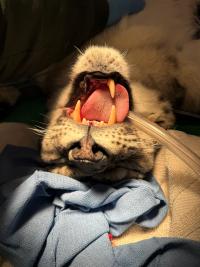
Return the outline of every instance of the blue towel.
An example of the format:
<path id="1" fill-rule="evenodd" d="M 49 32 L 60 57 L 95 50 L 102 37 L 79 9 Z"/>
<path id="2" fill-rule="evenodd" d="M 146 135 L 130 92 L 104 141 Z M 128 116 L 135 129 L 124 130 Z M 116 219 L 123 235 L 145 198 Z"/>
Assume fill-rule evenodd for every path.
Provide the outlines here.
<path id="1" fill-rule="evenodd" d="M 118 236 L 134 223 L 147 227 L 153 227 L 160 223 L 167 211 L 167 205 L 162 193 L 154 178 L 150 175 L 145 180 L 130 180 L 115 184 L 111 186 L 93 183 L 88 184 L 77 181 L 71 178 L 36 170 L 31 177 L 29 173 L 42 166 L 36 151 L 26 148 L 8 146 L 0 156 L 0 194 L 2 201 L 0 205 L 1 220 L 0 225 L 0 254 L 10 261 L 14 266 L 27 267 L 36 266 L 45 267 L 57 266 L 86 267 L 117 267 L 121 266 L 132 267 L 146 266 L 151 267 L 157 266 L 162 267 L 180 267 L 184 266 L 199 267 L 200 259 L 200 243 L 189 240 L 170 238 L 155 238 L 113 248 L 109 239 L 108 233 Z"/>
<path id="2" fill-rule="evenodd" d="M 1 219 L 0 230 L 0 252 L 16 266 L 61 266 L 73 264 L 81 257 L 81 260 L 86 254 L 95 255 L 94 260 L 98 260 L 98 265 L 81 265 L 83 266 L 113 266 L 113 253 L 108 234 L 109 232 L 114 236 L 119 236 L 133 224 L 138 224 L 145 227 L 151 228 L 157 226 L 163 219 L 167 212 L 167 206 L 166 201 L 159 186 L 152 175 L 148 175 L 146 180 L 137 180 L 133 179 L 110 185 L 98 183 L 84 183 L 68 177 L 41 171 L 35 171 L 29 178 L 25 178 L 29 168 L 33 169 L 34 161 L 36 166 L 38 161 L 33 159 L 38 155 L 29 149 L 17 148 L 9 146 L 0 157 L 0 165 L 4 171 L 3 176 L 0 167 L 0 177 L 4 177 L 2 183 L 0 179 L 0 194 L 2 201 L 0 208 Z M 7 185 L 5 168 L 1 163 L 6 161 L 9 168 L 7 170 L 9 178 Z M 16 170 L 20 170 L 20 178 L 13 169 L 17 165 Z M 10 172 L 14 172 L 15 179 L 11 179 Z M 26 166 L 23 171 L 26 175 L 22 175 L 22 167 L 19 165 Z M 105 256 L 110 263 L 105 265 Z M 26 153 L 29 157 L 23 157 Z M 8 189 L 8 197 L 6 193 Z"/>

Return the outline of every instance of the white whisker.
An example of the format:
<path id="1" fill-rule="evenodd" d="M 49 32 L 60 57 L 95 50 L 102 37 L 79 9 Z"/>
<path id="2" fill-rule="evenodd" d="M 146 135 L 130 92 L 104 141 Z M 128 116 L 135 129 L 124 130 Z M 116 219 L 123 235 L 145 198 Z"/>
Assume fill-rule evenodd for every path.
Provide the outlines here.
<path id="1" fill-rule="evenodd" d="M 84 54 L 83 51 L 82 52 L 80 48 L 78 48 L 75 44 L 74 47 L 79 53 L 79 54 L 83 55 Z"/>

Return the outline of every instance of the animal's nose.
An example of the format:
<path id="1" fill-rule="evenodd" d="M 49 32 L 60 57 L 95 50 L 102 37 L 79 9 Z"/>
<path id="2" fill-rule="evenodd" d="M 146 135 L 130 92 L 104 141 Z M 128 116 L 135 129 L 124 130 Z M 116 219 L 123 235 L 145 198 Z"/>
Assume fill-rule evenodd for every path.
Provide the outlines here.
<path id="1" fill-rule="evenodd" d="M 95 142 L 91 136 L 89 135 L 81 139 L 80 142 L 74 144 L 68 155 L 69 159 L 70 160 L 75 161 L 79 161 L 83 162 L 86 161 L 93 162 L 93 163 L 101 161 L 107 158 L 107 155 L 104 149 L 97 144 Z"/>

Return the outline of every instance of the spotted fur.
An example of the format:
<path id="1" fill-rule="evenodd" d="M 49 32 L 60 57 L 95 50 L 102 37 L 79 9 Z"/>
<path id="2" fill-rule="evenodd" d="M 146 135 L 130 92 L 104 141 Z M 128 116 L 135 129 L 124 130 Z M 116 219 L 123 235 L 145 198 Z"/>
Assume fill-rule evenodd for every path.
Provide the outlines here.
<path id="1" fill-rule="evenodd" d="M 55 162 L 50 169 L 54 172 L 82 179 L 86 177 L 103 181 L 112 181 L 130 178 L 143 178 L 146 173 L 152 170 L 156 153 L 160 146 L 149 136 L 135 128 L 134 123 L 130 120 L 107 127 L 98 128 L 77 124 L 65 116 L 63 109 L 73 93 L 73 84 L 78 74 L 87 71 L 100 71 L 108 73 L 114 71 L 119 72 L 130 84 L 130 94 L 133 104 L 132 109 L 141 114 L 165 128 L 170 128 L 174 123 L 173 107 L 196 113 L 200 112 L 200 78 L 199 74 L 200 64 L 200 43 L 193 39 L 197 27 L 194 16 L 194 11 L 198 1 L 192 0 L 148 0 L 144 11 L 136 15 L 124 18 L 117 26 L 109 28 L 91 41 L 95 46 L 88 45 L 83 49 L 71 71 L 68 82 L 54 102 L 49 123 L 42 144 L 42 156 L 43 160 L 50 163 Z"/>
<path id="2" fill-rule="evenodd" d="M 70 118 L 66 116 L 65 108 L 73 94 L 74 86 L 74 82 L 81 73 L 96 71 L 109 74 L 117 71 L 130 83 L 130 97 L 134 103 L 131 109 L 141 113 L 150 119 L 159 123 L 166 127 L 170 126 L 173 122 L 174 118 L 168 102 L 160 100 L 158 92 L 154 90 L 148 90 L 138 84 L 135 91 L 135 84 L 132 84 L 129 77 L 129 67 L 123 55 L 115 49 L 109 47 L 91 46 L 82 54 L 79 57 L 72 69 L 69 83 L 62 91 L 54 105 L 51 111 L 49 125 L 46 129 L 42 144 L 42 159 L 50 165 L 49 170 L 56 173 L 67 175 L 80 179 L 87 177 L 103 181 L 111 181 L 124 179 L 133 177 L 137 178 L 141 178 L 153 168 L 154 157 L 159 146 L 156 141 L 149 136 L 135 128 L 134 123 L 128 119 L 121 123 L 117 123 L 111 126 L 100 127 L 88 126 L 76 123 Z M 149 105 L 150 111 L 147 112 L 142 108 Z M 140 105 L 143 103 L 148 103 L 145 105 Z"/>

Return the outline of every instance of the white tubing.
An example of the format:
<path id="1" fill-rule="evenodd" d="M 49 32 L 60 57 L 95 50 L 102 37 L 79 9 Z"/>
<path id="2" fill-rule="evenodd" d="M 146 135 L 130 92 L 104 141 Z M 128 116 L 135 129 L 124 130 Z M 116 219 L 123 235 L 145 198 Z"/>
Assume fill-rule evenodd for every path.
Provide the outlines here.
<path id="1" fill-rule="evenodd" d="M 129 119 L 133 120 L 136 127 L 148 134 L 154 138 L 156 138 L 160 143 L 164 145 L 171 151 L 188 165 L 199 177 L 200 179 L 200 157 L 173 136 L 168 132 L 167 131 L 156 124 L 152 122 L 151 122 L 139 114 L 134 113 L 130 111 L 128 117 Z"/>

